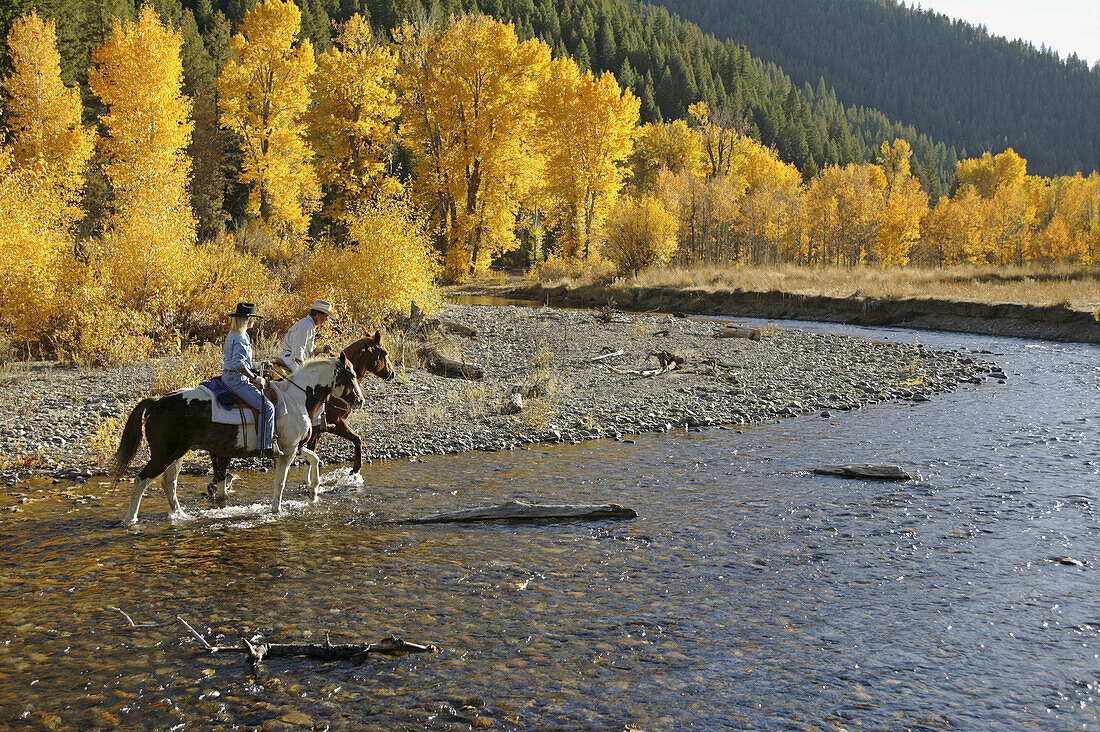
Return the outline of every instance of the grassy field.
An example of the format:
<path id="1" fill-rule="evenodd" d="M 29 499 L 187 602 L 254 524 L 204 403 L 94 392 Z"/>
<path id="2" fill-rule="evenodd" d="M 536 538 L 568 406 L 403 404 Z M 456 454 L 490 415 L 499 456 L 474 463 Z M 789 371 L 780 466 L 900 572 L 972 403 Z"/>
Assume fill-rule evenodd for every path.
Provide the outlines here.
<path id="1" fill-rule="evenodd" d="M 976 267 L 959 267 L 948 269 L 897 268 L 885 269 L 871 267 L 843 268 L 813 268 L 790 265 L 771 267 L 671 267 L 657 268 L 615 281 L 616 285 L 628 287 L 664 287 L 721 291 L 740 289 L 748 291 L 781 291 L 797 294 L 842 297 L 871 297 L 887 299 L 930 298 L 991 304 L 1008 303 L 1039 305 L 1065 304 L 1075 309 L 1093 311 L 1100 309 L 1100 268 Z M 545 286 L 588 284 L 581 280 L 543 280 Z"/>

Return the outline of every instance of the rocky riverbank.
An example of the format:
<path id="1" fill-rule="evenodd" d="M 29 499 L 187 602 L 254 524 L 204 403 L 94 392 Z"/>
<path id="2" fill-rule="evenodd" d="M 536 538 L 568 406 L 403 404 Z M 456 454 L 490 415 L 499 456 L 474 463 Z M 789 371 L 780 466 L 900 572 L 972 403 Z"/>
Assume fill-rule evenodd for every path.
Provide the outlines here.
<path id="1" fill-rule="evenodd" d="M 665 315 L 539 308 L 448 305 L 437 316 L 475 331 L 474 336 L 451 333 L 435 347 L 450 358 L 483 367 L 484 377 L 476 382 L 446 378 L 423 371 L 410 343 L 402 347 L 399 334 L 391 334 L 390 347 L 397 363 L 398 379 L 386 383 L 369 376 L 363 383 L 367 403 L 348 422 L 363 436 L 365 457 L 372 459 L 414 458 L 423 454 L 512 449 L 528 444 L 605 438 L 625 440 L 640 432 L 746 425 L 803 414 L 823 415 L 884 401 L 924 402 L 963 383 L 1006 378 L 1000 369 L 980 355 L 930 350 L 918 344 L 877 342 L 845 336 L 770 328 L 759 331 L 759 339 L 721 336 L 723 323 Z M 0 378 L 0 453 L 5 461 L 0 479 L 9 483 L 38 474 L 66 481 L 101 474 L 101 454 L 115 446 L 127 410 L 151 389 L 166 362 L 153 360 L 128 367 L 102 370 L 64 368 L 46 363 L 11 365 Z M 319 449 L 326 463 L 351 461 L 351 444 L 325 435 Z M 204 473 L 210 461 L 193 453 L 187 469 Z"/>
<path id="2" fill-rule="evenodd" d="M 478 295 L 545 303 L 560 307 L 600 307 L 612 301 L 619 307 L 639 312 L 656 311 L 771 319 L 811 320 L 869 326 L 892 326 L 1070 342 L 1100 343 L 1100 311 L 1074 309 L 1064 304 L 1047 306 L 969 302 L 930 298 L 893 299 L 857 296 L 841 297 L 796 294 L 782 291 L 711 290 L 668 287 L 631 287 L 612 285 L 548 286 L 517 279 L 501 284 L 479 283 L 455 289 L 454 294 Z"/>

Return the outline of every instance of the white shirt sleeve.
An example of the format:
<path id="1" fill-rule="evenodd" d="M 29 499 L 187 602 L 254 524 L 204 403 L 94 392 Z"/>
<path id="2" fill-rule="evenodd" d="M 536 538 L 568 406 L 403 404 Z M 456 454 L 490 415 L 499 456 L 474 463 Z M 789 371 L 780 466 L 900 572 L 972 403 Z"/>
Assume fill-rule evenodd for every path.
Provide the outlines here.
<path id="1" fill-rule="evenodd" d="M 311 317 L 307 316 L 291 326 L 283 340 L 281 355 L 288 366 L 293 363 L 295 368 L 310 358 L 313 352 L 316 329 L 315 325 Z"/>

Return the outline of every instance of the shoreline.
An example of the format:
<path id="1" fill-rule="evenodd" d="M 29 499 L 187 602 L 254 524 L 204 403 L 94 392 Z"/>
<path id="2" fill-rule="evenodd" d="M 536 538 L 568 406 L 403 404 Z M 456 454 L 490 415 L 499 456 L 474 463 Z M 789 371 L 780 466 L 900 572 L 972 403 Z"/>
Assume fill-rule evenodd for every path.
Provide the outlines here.
<path id="1" fill-rule="evenodd" d="M 402 367 L 399 341 L 391 336 L 389 344 L 399 378 L 387 383 L 369 376 L 362 382 L 367 405 L 350 416 L 348 425 L 362 436 L 364 461 L 520 448 L 526 444 L 576 442 L 599 438 L 629 441 L 634 434 L 757 424 L 793 416 L 817 414 L 823 417 L 882 401 L 918 405 L 961 384 L 1008 378 L 981 355 L 929 349 L 919 344 L 879 342 L 842 335 L 764 327 L 758 339 L 717 337 L 723 324 L 663 314 L 450 304 L 435 314 L 476 331 L 475 337 L 450 334 L 440 346 L 452 358 L 484 367 L 484 379 L 473 381 L 440 377 L 414 366 L 410 355 Z M 0 479 L 10 486 L 33 476 L 80 482 L 105 473 L 94 463 L 88 441 L 101 420 L 124 420 L 133 404 L 149 389 L 162 358 L 101 371 L 32 363 L 0 378 L 0 399 L 7 415 L 0 423 L 0 451 L 9 461 L 37 451 L 40 462 L 0 470 Z M 351 462 L 352 444 L 325 434 L 318 451 L 324 464 Z M 185 461 L 185 472 L 195 476 L 210 472 L 209 458 L 193 452 Z M 675 354 L 683 363 L 657 375 L 660 362 L 655 354 Z M 230 470 L 260 467 L 257 460 L 235 460 Z M 508 403 L 519 393 L 522 409 L 509 415 Z"/>
<path id="2" fill-rule="evenodd" d="M 1100 343 L 1100 321 L 1097 314 L 1060 305 L 1040 306 L 1007 303 L 995 304 L 927 298 L 900 299 L 796 294 L 782 291 L 712 290 L 693 288 L 661 287 L 632 287 L 617 285 L 547 286 L 518 280 L 503 284 L 478 283 L 453 287 L 447 292 L 452 296 L 483 296 L 546 304 L 557 307 L 601 308 L 609 304 L 636 312 L 655 311 L 754 318 L 815 321 L 867 326 L 897 327 L 1068 342 Z"/>

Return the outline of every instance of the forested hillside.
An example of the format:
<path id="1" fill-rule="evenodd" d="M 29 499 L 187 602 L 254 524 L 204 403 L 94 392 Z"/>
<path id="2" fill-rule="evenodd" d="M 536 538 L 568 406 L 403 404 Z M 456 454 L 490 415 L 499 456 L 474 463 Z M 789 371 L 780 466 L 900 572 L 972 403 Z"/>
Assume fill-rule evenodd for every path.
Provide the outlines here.
<path id="1" fill-rule="evenodd" d="M 914 173 L 933 198 L 951 187 L 958 152 L 911 127 L 895 123 L 875 109 L 845 106 L 825 83 L 800 88 L 777 66 L 760 62 L 737 43 L 716 41 L 693 24 L 682 22 L 662 8 L 625 0 L 479 0 L 318 0 L 295 0 L 302 9 L 303 30 L 319 53 L 332 45 L 333 22 L 341 22 L 358 12 L 385 36 L 404 18 L 426 16 L 442 19 L 465 10 L 479 11 L 515 24 L 518 37 L 543 39 L 557 55 L 570 54 L 582 69 L 614 72 L 620 84 L 640 97 L 642 121 L 685 118 L 689 104 L 704 100 L 712 110 L 720 110 L 731 126 L 776 149 L 781 159 L 796 165 L 807 180 L 829 165 L 872 160 L 882 142 L 904 137 L 914 150 Z M 0 12 L 0 38 L 16 16 L 32 9 L 56 20 L 64 80 L 81 84 L 89 122 L 102 110 L 86 83 L 91 49 L 101 44 L 110 30 L 112 16 L 136 17 L 135 0 L 15 0 Z M 183 61 L 188 93 L 213 89 L 213 79 L 229 54 L 228 41 L 254 0 L 152 0 L 159 13 L 182 30 L 185 45 Z"/>
<path id="2" fill-rule="evenodd" d="M 989 35 L 985 29 L 890 0 L 659 0 L 663 6 L 720 37 L 744 44 L 757 58 L 779 65 L 798 84 L 817 84 L 822 77 L 846 103 L 871 106 L 896 119 L 903 119 L 934 138 L 955 146 L 962 157 L 1012 148 L 1028 159 L 1034 172 L 1046 175 L 1086 173 L 1100 168 L 1100 65 L 1090 70 L 1075 54 L 1064 60 L 1051 51 Z"/>

